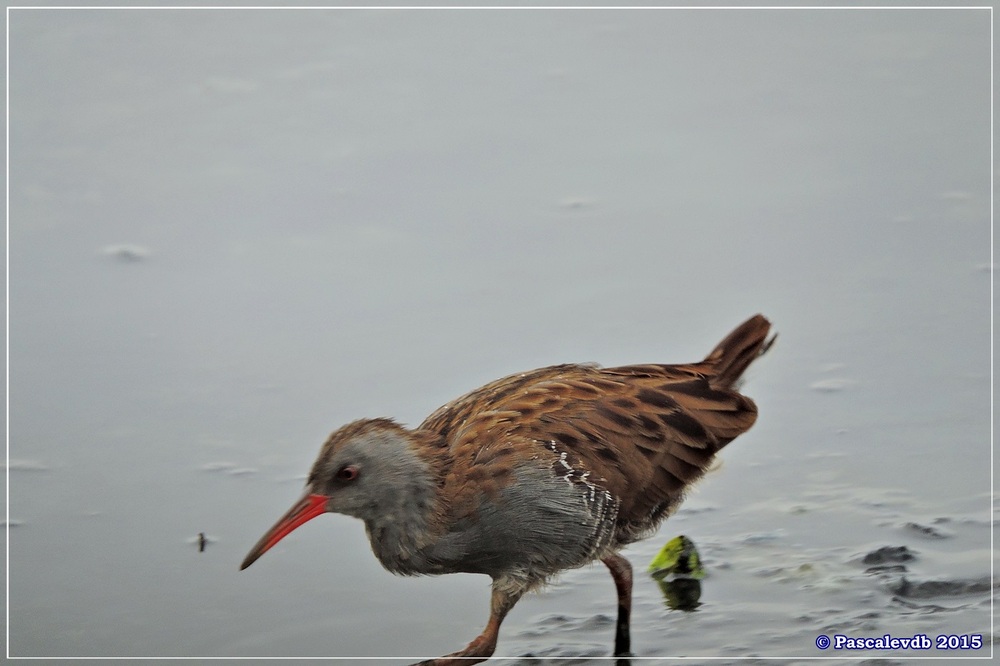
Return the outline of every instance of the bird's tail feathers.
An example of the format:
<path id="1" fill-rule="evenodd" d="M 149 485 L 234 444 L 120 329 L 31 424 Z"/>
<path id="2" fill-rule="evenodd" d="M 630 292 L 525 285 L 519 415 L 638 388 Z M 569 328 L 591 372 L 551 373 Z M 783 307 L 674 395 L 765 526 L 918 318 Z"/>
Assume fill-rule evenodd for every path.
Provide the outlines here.
<path id="1" fill-rule="evenodd" d="M 771 324 L 764 316 L 757 314 L 741 324 L 724 338 L 705 359 L 704 364 L 714 366 L 715 372 L 709 380 L 714 387 L 729 388 L 734 386 L 751 363 L 769 349 L 777 338 L 776 334 L 768 338 Z"/>

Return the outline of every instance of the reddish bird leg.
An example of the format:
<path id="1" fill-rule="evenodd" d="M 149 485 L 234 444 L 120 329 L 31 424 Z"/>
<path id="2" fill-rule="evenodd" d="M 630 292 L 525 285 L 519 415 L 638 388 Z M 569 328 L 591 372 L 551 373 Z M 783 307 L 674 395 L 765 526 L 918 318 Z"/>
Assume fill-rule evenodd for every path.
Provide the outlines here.
<path id="1" fill-rule="evenodd" d="M 631 605 L 631 595 L 633 579 L 632 567 L 627 559 L 616 553 L 601 559 L 609 569 L 614 580 L 618 596 L 618 618 L 616 628 L 614 656 L 630 656 L 630 634 L 629 629 Z"/>
<path id="2" fill-rule="evenodd" d="M 492 587 L 490 616 L 484 631 L 471 642 L 465 649 L 442 657 L 421 662 L 417 666 L 464 666 L 478 663 L 487 659 L 494 654 L 501 624 L 509 611 L 523 595 L 526 589 L 520 588 L 510 589 L 509 582 L 505 581 L 506 585 L 502 585 L 495 580 Z"/>

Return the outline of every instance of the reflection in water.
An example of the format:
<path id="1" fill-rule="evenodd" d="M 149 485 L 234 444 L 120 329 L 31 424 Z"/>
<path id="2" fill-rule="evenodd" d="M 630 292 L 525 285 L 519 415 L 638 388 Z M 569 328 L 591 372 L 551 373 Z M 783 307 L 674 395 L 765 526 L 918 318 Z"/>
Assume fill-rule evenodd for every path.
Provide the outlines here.
<path id="1" fill-rule="evenodd" d="M 681 577 L 668 580 L 664 577 L 655 577 L 663 595 L 667 607 L 671 609 L 691 612 L 695 610 L 701 605 L 699 601 L 701 594 L 701 584 L 699 580 Z"/>

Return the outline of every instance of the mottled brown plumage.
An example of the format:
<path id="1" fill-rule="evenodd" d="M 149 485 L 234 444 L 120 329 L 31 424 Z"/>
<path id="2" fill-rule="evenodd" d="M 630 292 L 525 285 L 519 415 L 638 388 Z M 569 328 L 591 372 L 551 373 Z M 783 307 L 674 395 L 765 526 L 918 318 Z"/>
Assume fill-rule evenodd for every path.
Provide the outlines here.
<path id="1" fill-rule="evenodd" d="M 617 552 L 624 545 L 648 535 L 681 504 L 685 490 L 706 472 L 718 451 L 753 425 L 758 414 L 754 402 L 738 393 L 735 386 L 750 363 L 770 347 L 769 322 L 758 314 L 734 329 L 702 362 L 683 365 L 637 365 L 603 369 L 595 365 L 558 365 L 506 377 L 486 385 L 436 410 L 417 429 L 408 430 L 388 419 L 368 419 L 348 424 L 329 437 L 311 471 L 305 497 L 256 545 L 243 564 L 244 569 L 295 527 L 328 510 L 364 519 L 374 553 L 387 569 L 400 574 L 485 573 L 494 579 L 490 620 L 485 631 L 465 649 L 448 657 L 485 658 L 493 653 L 501 620 L 522 594 L 561 570 L 601 559 L 609 566 L 619 594 L 619 618 L 614 653 L 629 652 L 628 623 L 631 601 L 631 567 Z M 432 661 L 438 666 L 459 662 L 447 657 Z"/>

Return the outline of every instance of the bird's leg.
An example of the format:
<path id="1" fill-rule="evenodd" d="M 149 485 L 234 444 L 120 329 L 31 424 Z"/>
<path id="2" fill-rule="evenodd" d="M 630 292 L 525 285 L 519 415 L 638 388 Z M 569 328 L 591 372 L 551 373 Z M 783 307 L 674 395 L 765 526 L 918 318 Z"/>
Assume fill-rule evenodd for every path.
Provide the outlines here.
<path id="1" fill-rule="evenodd" d="M 530 586 L 522 584 L 514 584 L 509 580 L 494 580 L 492 588 L 489 620 L 483 632 L 478 636 L 463 650 L 434 659 L 421 662 L 416 666 L 463 666 L 478 663 L 487 659 L 494 653 L 501 624 L 506 615 Z"/>
<path id="2" fill-rule="evenodd" d="M 628 560 L 620 555 L 613 554 L 601 559 L 609 569 L 616 586 L 618 598 L 618 616 L 616 628 L 614 656 L 629 656 L 630 644 L 630 633 L 629 629 L 631 606 L 631 597 L 633 577 L 632 568 Z"/>

